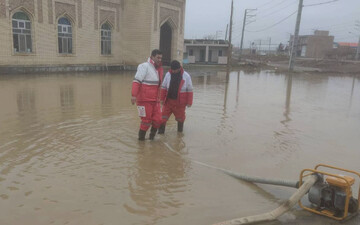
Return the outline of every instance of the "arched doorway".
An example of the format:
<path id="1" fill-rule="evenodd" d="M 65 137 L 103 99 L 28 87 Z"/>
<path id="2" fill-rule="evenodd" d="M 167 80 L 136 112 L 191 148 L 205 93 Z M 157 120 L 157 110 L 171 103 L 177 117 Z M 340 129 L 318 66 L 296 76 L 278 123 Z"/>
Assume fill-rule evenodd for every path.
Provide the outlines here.
<path id="1" fill-rule="evenodd" d="M 162 51 L 163 55 L 163 60 L 162 60 L 164 65 L 170 65 L 171 60 L 171 56 L 172 38 L 172 30 L 168 22 L 166 22 L 161 26 L 160 33 L 160 50 Z"/>

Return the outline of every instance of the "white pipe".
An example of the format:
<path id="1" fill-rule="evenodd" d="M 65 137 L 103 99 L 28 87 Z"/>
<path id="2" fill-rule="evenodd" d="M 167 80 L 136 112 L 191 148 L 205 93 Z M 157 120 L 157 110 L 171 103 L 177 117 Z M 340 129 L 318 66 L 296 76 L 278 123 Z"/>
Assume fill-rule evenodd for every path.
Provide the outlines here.
<path id="1" fill-rule="evenodd" d="M 231 220 L 215 224 L 213 225 L 240 225 L 256 223 L 270 221 L 275 220 L 275 219 L 289 210 L 303 197 L 316 182 L 319 176 L 315 175 L 311 175 L 306 180 L 300 187 L 289 199 L 274 210 L 270 212 L 253 216 L 244 217 Z"/>

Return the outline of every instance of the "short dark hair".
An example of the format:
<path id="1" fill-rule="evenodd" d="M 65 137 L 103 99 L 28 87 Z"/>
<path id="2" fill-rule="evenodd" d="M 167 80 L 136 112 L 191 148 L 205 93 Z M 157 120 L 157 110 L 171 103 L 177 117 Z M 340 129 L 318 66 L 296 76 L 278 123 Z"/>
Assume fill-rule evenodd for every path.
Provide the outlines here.
<path id="1" fill-rule="evenodd" d="M 162 52 L 158 49 L 154 49 L 151 54 L 151 56 L 155 57 L 157 55 L 162 55 Z"/>
<path id="2" fill-rule="evenodd" d="M 175 60 L 174 59 L 171 63 L 171 68 L 172 70 L 176 70 L 182 67 L 181 66 L 181 65 L 179 61 Z"/>

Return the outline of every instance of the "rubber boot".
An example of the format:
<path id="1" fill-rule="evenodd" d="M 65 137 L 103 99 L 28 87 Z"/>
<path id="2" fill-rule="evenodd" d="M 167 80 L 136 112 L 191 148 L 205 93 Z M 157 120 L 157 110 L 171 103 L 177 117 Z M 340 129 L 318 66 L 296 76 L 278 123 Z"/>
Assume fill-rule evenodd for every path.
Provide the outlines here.
<path id="1" fill-rule="evenodd" d="M 158 130 L 158 134 L 164 134 L 166 125 L 164 124 L 162 124 Z"/>
<path id="2" fill-rule="evenodd" d="M 183 128 L 184 122 L 178 122 L 178 132 L 183 132 Z"/>
<path id="3" fill-rule="evenodd" d="M 138 140 L 143 141 L 145 140 L 146 131 L 140 129 L 139 132 L 138 136 Z"/>
<path id="4" fill-rule="evenodd" d="M 155 134 L 156 136 L 157 128 L 152 127 L 150 131 L 149 139 L 152 140 L 154 140 Z"/>

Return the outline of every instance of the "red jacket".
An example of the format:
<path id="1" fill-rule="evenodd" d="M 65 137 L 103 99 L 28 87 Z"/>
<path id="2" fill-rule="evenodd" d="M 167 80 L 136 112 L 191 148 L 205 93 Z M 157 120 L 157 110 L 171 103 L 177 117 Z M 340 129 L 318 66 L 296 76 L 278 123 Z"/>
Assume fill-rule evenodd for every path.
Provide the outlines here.
<path id="1" fill-rule="evenodd" d="M 177 101 L 178 99 L 179 104 L 185 105 L 189 105 L 191 106 L 193 102 L 193 90 L 192 81 L 190 75 L 185 71 L 181 68 L 181 73 L 182 79 L 179 86 L 178 92 L 178 96 Z M 161 95 L 160 99 L 165 102 L 170 84 L 171 78 L 171 69 L 170 71 L 166 73 L 164 80 L 161 86 Z"/>
<path id="2" fill-rule="evenodd" d="M 160 86 L 163 79 L 163 69 L 161 65 L 155 67 L 155 63 L 149 57 L 148 61 L 139 65 L 132 84 L 132 96 L 136 97 L 136 101 L 159 101 L 160 94 Z"/>

